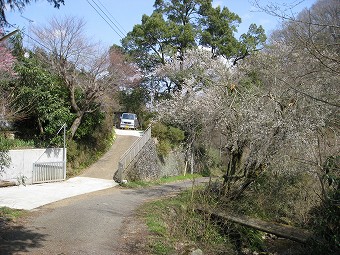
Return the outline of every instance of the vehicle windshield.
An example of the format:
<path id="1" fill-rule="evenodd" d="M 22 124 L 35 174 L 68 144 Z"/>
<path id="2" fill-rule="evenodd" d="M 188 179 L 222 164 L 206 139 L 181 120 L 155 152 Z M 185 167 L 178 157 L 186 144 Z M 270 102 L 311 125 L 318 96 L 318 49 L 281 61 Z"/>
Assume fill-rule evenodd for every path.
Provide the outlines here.
<path id="1" fill-rule="evenodd" d="M 133 120 L 134 118 L 134 114 L 124 113 L 122 115 L 122 119 L 129 119 Z"/>

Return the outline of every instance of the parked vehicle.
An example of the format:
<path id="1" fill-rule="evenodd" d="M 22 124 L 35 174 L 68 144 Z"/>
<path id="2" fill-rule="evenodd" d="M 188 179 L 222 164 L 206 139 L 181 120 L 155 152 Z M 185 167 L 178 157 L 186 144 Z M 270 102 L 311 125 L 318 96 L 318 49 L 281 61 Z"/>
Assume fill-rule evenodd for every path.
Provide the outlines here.
<path id="1" fill-rule="evenodd" d="M 137 115 L 133 113 L 122 113 L 122 114 L 120 118 L 120 128 L 123 129 L 137 129 L 139 127 L 139 123 L 137 117 Z"/>

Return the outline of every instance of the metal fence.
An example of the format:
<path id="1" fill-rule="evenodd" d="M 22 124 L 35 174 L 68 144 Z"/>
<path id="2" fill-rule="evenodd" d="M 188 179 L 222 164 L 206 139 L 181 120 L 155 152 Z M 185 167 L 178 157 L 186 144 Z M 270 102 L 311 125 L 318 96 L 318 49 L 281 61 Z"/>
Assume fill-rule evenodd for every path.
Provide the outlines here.
<path id="1" fill-rule="evenodd" d="M 32 180 L 33 184 L 37 183 L 52 182 L 61 181 L 65 180 L 66 176 L 66 170 L 65 163 L 62 161 L 58 162 L 51 162 L 33 163 Z"/>
<path id="2" fill-rule="evenodd" d="M 118 168 L 116 178 L 117 176 L 117 181 L 121 182 L 122 181 L 123 171 L 129 166 L 132 161 L 138 154 L 142 149 L 147 142 L 151 139 L 151 127 L 150 127 L 146 129 L 141 137 L 133 143 L 131 147 L 122 155 L 118 164 Z"/>

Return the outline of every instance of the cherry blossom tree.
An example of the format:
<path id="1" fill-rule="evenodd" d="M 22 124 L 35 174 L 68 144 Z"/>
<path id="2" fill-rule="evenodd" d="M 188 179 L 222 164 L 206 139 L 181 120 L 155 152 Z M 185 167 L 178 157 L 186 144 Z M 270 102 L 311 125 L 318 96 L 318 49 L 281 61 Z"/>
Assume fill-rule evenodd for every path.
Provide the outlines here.
<path id="1" fill-rule="evenodd" d="M 1 99 L 0 106 L 0 119 L 1 123 L 0 127 L 5 127 L 9 125 L 8 121 L 9 121 L 15 118 L 16 113 L 11 106 L 12 105 L 12 101 L 6 86 L 7 82 L 15 76 L 14 67 L 16 59 L 3 41 L 0 45 L 0 95 Z"/>
<path id="2" fill-rule="evenodd" d="M 9 128 L 11 120 L 15 119 L 16 115 L 16 111 L 12 108 L 12 101 L 6 88 L 5 85 L 8 80 L 15 75 L 14 68 L 15 62 L 16 60 L 4 43 L 5 42 L 0 42 L 0 130 Z M 7 152 L 8 152 L 8 147 L 5 139 L 0 132 L 0 176 L 4 170 L 4 167 L 6 167 L 11 163 L 11 159 Z"/>
<path id="3" fill-rule="evenodd" d="M 1 77 L 3 77 L 7 75 L 14 75 L 15 73 L 13 69 L 14 67 L 15 61 L 15 57 L 11 54 L 10 50 L 3 45 L 0 44 L 0 73 Z"/>

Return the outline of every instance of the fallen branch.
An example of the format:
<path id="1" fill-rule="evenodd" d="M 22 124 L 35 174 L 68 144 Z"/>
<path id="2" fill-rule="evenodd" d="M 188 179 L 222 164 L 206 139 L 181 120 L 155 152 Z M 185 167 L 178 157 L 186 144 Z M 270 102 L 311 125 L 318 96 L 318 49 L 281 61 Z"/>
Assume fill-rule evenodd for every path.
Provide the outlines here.
<path id="1" fill-rule="evenodd" d="M 306 230 L 286 225 L 270 222 L 268 222 L 246 216 L 241 216 L 231 215 L 225 212 L 221 211 L 217 211 L 214 208 L 214 211 L 204 208 L 199 208 L 199 207 L 194 210 L 203 214 L 207 214 L 216 217 L 225 221 L 231 221 L 238 224 L 249 227 L 268 233 L 273 234 L 279 237 L 281 237 L 302 243 L 306 243 L 309 238 L 311 238 L 311 233 Z"/>

